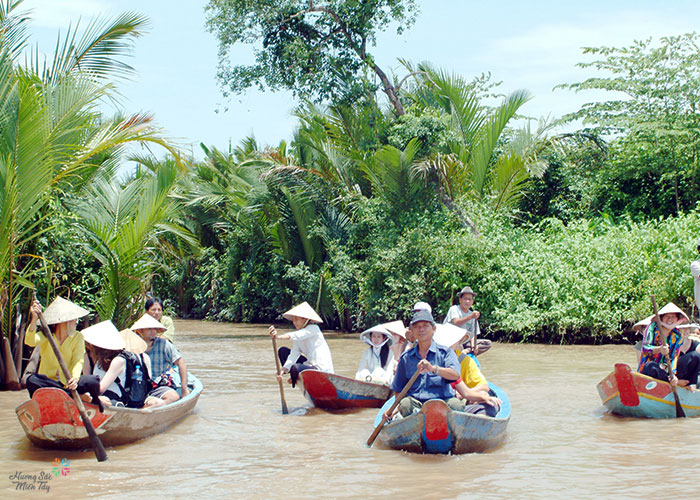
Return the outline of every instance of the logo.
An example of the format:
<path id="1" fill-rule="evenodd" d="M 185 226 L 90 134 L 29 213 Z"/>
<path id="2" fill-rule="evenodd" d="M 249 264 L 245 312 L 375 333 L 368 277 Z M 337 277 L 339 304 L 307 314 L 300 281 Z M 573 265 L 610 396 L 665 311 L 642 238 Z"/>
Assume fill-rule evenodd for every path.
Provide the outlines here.
<path id="1" fill-rule="evenodd" d="M 61 476 L 66 477 L 70 472 L 70 461 L 65 458 L 55 458 L 51 464 L 52 466 L 51 471 L 41 471 L 38 473 L 28 473 L 21 471 L 16 471 L 8 477 L 16 491 L 45 491 L 47 494 L 50 490 L 50 481 Z"/>

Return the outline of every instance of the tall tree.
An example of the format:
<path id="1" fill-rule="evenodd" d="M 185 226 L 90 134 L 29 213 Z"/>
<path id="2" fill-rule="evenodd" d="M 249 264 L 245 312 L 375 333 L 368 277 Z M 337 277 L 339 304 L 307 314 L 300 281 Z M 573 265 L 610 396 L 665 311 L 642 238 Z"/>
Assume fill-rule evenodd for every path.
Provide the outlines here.
<path id="1" fill-rule="evenodd" d="M 698 45 L 699 38 L 696 32 L 679 36 L 662 37 L 657 44 L 650 39 L 638 41 L 627 47 L 584 47 L 584 53 L 596 57 L 594 61 L 579 63 L 580 67 L 597 69 L 605 75 L 558 87 L 576 91 L 603 90 L 613 93 L 611 99 L 586 103 L 576 112 L 565 116 L 564 120 L 581 120 L 596 133 L 612 136 L 615 143 L 611 165 L 615 166 L 615 172 L 603 172 L 604 176 L 618 183 L 616 194 L 610 192 L 609 186 L 605 186 L 606 197 L 630 201 L 625 191 L 630 188 L 632 198 L 661 181 L 664 186 L 660 198 L 643 203 L 647 208 L 666 205 L 661 198 L 672 197 L 675 211 L 694 206 L 698 191 L 698 175 L 700 144 L 700 52 Z"/>
<path id="2" fill-rule="evenodd" d="M 331 0 L 325 1 L 303 0 L 210 0 L 207 7 L 209 28 L 219 39 L 219 81 L 227 91 L 239 93 L 254 85 L 263 88 L 292 90 L 295 94 L 320 100 L 328 98 L 335 101 L 355 97 L 370 88 L 365 72 L 370 71 L 381 81 L 381 86 L 398 115 L 405 113 L 393 82 L 368 51 L 368 45 L 376 44 L 376 34 L 395 24 L 397 32 L 401 33 L 414 22 L 417 8 L 414 0 Z M 229 51 L 237 43 L 255 45 L 255 63 L 251 65 L 230 63 Z M 354 80 L 349 97 L 347 82 Z"/>

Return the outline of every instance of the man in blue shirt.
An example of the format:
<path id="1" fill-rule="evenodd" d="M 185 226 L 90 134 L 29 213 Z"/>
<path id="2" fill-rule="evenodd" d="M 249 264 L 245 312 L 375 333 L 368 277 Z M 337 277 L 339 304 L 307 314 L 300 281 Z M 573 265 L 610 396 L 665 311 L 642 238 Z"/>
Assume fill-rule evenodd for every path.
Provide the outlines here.
<path id="1" fill-rule="evenodd" d="M 424 402 L 430 399 L 444 399 L 451 409 L 458 411 L 464 411 L 464 403 L 456 397 L 451 382 L 459 379 L 460 366 L 455 352 L 434 342 L 435 322 L 431 313 L 425 310 L 415 312 L 410 324 L 418 344 L 401 356 L 391 388 L 394 392 L 399 393 L 417 370 L 421 373 L 398 406 L 398 410 L 404 418 L 421 408 Z"/>

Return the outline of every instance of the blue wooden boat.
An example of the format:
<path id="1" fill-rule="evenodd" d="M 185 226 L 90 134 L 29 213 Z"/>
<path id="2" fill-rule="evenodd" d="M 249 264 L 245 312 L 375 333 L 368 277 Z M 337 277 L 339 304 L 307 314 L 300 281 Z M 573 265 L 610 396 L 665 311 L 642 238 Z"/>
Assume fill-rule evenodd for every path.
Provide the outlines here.
<path id="1" fill-rule="evenodd" d="M 419 412 L 408 417 L 395 419 L 384 426 L 379 436 L 383 444 L 391 448 L 418 453 L 443 454 L 456 454 L 484 452 L 497 446 L 503 442 L 510 417 L 511 409 L 509 400 L 505 392 L 496 385 L 489 383 L 492 393 L 503 401 L 498 414 L 494 417 L 452 411 L 443 400 L 436 399 L 427 401 Z M 393 403 L 392 397 L 379 412 L 375 421 L 375 427 L 380 423 L 383 414 Z"/>
<path id="2" fill-rule="evenodd" d="M 676 418 L 675 401 L 669 383 L 655 379 L 634 371 L 626 364 L 619 363 L 615 365 L 615 369 L 596 386 L 604 406 L 611 412 L 623 416 L 653 418 Z M 680 387 L 676 390 L 686 417 L 700 416 L 700 392 L 693 393 L 686 389 Z"/>

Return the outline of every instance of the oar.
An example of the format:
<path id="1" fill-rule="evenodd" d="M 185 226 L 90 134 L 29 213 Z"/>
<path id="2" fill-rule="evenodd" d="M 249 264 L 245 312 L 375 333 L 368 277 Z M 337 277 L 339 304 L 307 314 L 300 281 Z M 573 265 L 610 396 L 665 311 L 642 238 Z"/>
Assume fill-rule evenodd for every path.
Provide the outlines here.
<path id="1" fill-rule="evenodd" d="M 671 383 L 671 387 L 675 402 L 676 418 L 685 418 L 686 416 L 680 402 L 676 386 Z M 655 321 L 663 337 L 665 337 L 662 328 L 657 306 L 654 295 L 652 293 L 651 298 L 655 316 Z M 668 353 L 664 355 L 667 371 L 670 382 L 674 375 L 672 369 L 671 363 Z"/>
<path id="2" fill-rule="evenodd" d="M 416 371 L 406 384 L 401 392 L 397 395 L 393 405 L 390 408 L 385 414 L 391 414 L 405 396 L 421 372 L 417 369 Z M 384 414 L 380 423 L 375 428 L 373 432 L 369 438 L 367 442 L 367 446 L 371 447 L 374 442 L 386 423 L 386 417 Z"/>
<path id="3" fill-rule="evenodd" d="M 87 414 L 82 400 L 76 390 L 72 389 L 70 392 L 77 406 L 85 428 L 88 434 L 94 452 L 99 462 L 106 461 L 108 458 L 105 450 Z M 42 331 L 49 341 L 66 380 L 70 380 L 71 374 L 61 354 L 58 346 L 51 332 L 45 322 L 42 311 L 38 311 L 38 317 L 41 324 Z"/>
<path id="4" fill-rule="evenodd" d="M 276 336 L 272 335 L 272 342 L 275 360 L 277 372 L 278 377 L 282 375 L 280 361 L 278 355 L 276 340 Z M 284 394 L 284 385 L 282 380 L 278 379 L 279 384 L 281 401 L 282 409 L 282 414 L 288 414 L 288 410 Z"/>

